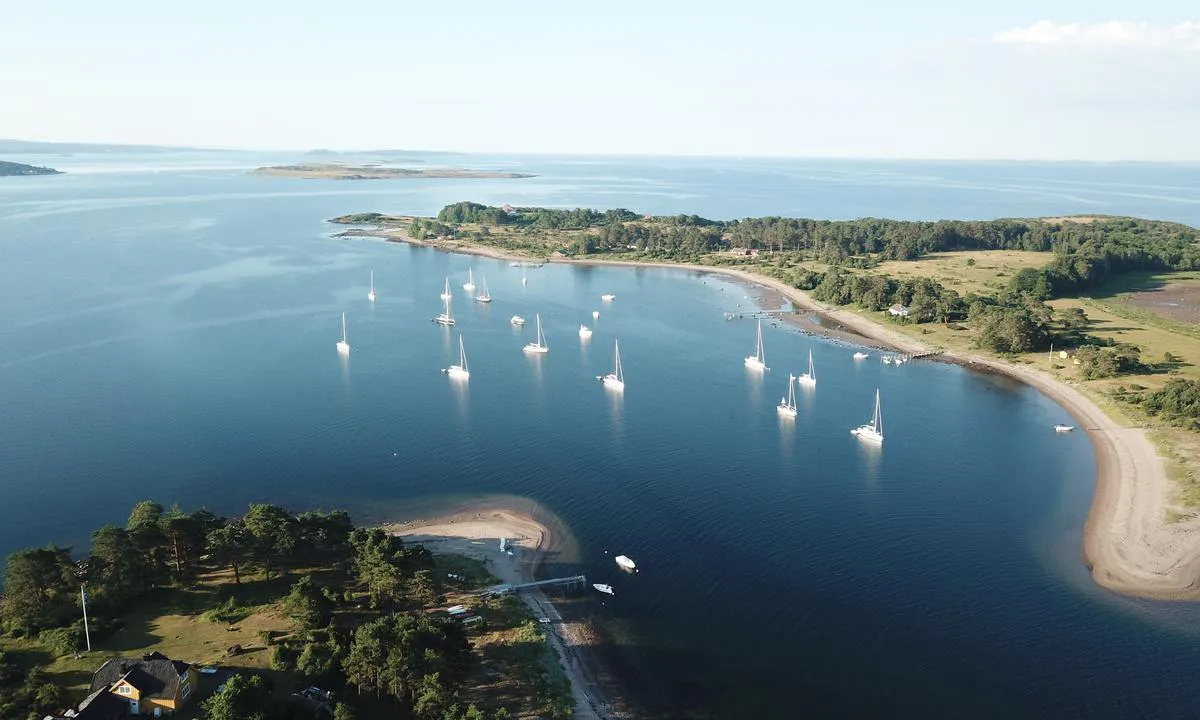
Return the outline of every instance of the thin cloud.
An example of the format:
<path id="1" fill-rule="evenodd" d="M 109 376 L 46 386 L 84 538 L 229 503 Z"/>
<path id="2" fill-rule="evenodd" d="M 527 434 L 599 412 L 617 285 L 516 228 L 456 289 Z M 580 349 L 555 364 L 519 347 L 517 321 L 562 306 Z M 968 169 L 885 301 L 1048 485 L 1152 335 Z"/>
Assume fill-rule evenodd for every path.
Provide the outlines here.
<path id="1" fill-rule="evenodd" d="M 1157 25 L 1149 23 L 1117 20 L 1093 24 L 1063 23 L 1042 20 L 1025 27 L 1014 28 L 995 34 L 992 39 L 995 43 L 1039 48 L 1136 49 L 1152 48 L 1200 51 L 1200 21 L 1183 21 L 1173 25 Z"/>

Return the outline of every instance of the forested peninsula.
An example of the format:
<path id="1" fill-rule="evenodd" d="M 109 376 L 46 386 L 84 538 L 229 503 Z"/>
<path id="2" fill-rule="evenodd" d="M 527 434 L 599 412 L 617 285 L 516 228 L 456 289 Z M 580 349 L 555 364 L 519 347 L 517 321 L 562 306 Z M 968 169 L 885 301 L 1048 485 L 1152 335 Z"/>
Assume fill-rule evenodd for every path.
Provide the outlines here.
<path id="1" fill-rule="evenodd" d="M 518 596 L 479 593 L 499 582 L 489 569 L 489 560 L 431 551 L 378 527 L 356 527 L 344 511 L 291 512 L 273 504 L 254 504 L 241 516 L 221 517 L 205 509 L 188 512 L 145 500 L 134 505 L 126 522 L 95 529 L 87 552 L 51 545 L 17 551 L 5 561 L 0 615 L 0 719 L 19 720 L 75 717 L 115 717 L 131 695 L 96 671 L 112 660 L 124 668 L 146 663 L 161 686 L 162 672 L 178 673 L 183 690 L 171 700 L 140 685 L 143 713 L 162 708 L 209 720 L 293 720 L 403 717 L 418 720 L 500 720 L 512 717 L 569 718 L 573 705 L 569 684 L 547 640 L 545 628 Z"/>
<path id="2" fill-rule="evenodd" d="M 62 171 L 48 167 L 30 165 L 26 164 L 6 161 L 0 161 L 0 177 L 7 176 L 24 176 L 45 175 L 62 174 Z"/>

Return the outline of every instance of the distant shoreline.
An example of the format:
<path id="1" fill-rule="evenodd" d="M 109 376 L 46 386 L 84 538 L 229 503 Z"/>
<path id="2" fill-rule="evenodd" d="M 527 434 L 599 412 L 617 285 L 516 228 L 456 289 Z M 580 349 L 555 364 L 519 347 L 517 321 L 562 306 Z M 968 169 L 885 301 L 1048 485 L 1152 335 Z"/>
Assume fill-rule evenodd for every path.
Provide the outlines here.
<path id="1" fill-rule="evenodd" d="M 1082 549 L 1083 559 L 1097 585 L 1122 594 L 1164 600 L 1200 600 L 1200 532 L 1168 522 L 1167 513 L 1173 487 L 1160 454 L 1143 428 L 1122 426 L 1076 388 L 1039 369 L 982 356 L 944 353 L 936 359 L 978 371 L 1002 374 L 1037 390 L 1067 411 L 1092 441 L 1096 462 L 1096 491 L 1085 522 Z M 908 353 L 928 352 L 937 349 L 901 334 L 860 313 L 826 305 L 806 293 L 772 278 L 735 268 L 654 261 L 636 261 L 550 257 L 547 262 L 576 265 L 596 265 L 682 269 L 723 275 L 781 294 L 795 304 L 890 350 Z M 333 234 L 338 237 L 374 237 L 436 248 L 448 252 L 480 255 L 499 259 L 528 261 L 534 258 L 460 240 L 449 240 L 432 243 L 414 240 L 401 229 L 357 228 Z M 805 328 L 816 334 L 847 338 L 826 328 Z"/>
<path id="2" fill-rule="evenodd" d="M 0 177 L 13 177 L 38 176 L 64 174 L 63 171 L 48 167 L 31 165 L 20 163 L 5 161 L 0 161 Z"/>
<path id="3" fill-rule="evenodd" d="M 369 180 L 446 178 L 469 179 L 511 179 L 530 178 L 536 176 L 522 173 L 472 170 L 463 168 L 402 168 L 370 164 L 366 165 L 350 165 L 334 163 L 314 163 L 276 166 L 263 166 L 249 172 L 255 175 L 308 179 Z"/>

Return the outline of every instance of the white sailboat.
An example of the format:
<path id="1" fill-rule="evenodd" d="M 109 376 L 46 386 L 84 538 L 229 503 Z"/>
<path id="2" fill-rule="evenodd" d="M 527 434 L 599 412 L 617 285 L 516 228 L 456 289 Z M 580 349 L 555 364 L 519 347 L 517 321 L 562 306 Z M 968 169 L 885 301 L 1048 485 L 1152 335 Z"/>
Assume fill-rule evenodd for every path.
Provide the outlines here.
<path id="1" fill-rule="evenodd" d="M 623 372 L 619 352 L 619 346 L 618 341 L 614 340 L 614 371 L 600 378 L 605 386 L 619 392 L 623 392 L 625 385 L 623 379 Z"/>
<path id="2" fill-rule="evenodd" d="M 579 330 L 579 335 L 581 339 L 590 339 L 593 333 L 591 329 L 585 325 L 581 324 Z"/>
<path id="3" fill-rule="evenodd" d="M 548 352 L 548 347 L 545 341 L 540 322 L 540 314 L 536 315 L 537 331 L 537 337 L 535 342 L 527 344 L 523 350 L 528 353 L 536 353 L 543 354 Z"/>
<path id="4" fill-rule="evenodd" d="M 469 292 L 473 292 L 476 286 L 473 277 L 473 269 L 469 267 L 469 275 L 468 282 L 463 284 L 463 289 Z"/>
<path id="5" fill-rule="evenodd" d="M 444 308 L 443 312 L 434 318 L 434 322 L 444 326 L 451 326 L 455 324 L 455 320 L 452 316 L 451 309 L 451 301 L 449 295 L 443 295 Z"/>
<path id="6" fill-rule="evenodd" d="M 448 277 L 446 277 L 444 289 L 440 296 L 442 300 L 447 301 L 452 297 L 449 281 Z"/>
<path id="7" fill-rule="evenodd" d="M 374 290 L 373 279 L 373 270 L 371 270 L 370 275 L 370 288 L 368 293 L 368 297 L 369 301 L 374 302 L 376 299 L 376 294 Z"/>
<path id="8" fill-rule="evenodd" d="M 342 316 L 342 337 L 336 344 L 337 351 L 342 354 L 350 354 L 350 348 L 348 341 L 346 327 L 345 313 L 343 311 Z"/>
<path id="9" fill-rule="evenodd" d="M 765 353 L 761 325 L 761 320 L 759 320 L 755 355 L 746 357 L 745 360 L 745 366 L 753 370 L 763 371 L 767 369 L 765 362 Z"/>
<path id="10" fill-rule="evenodd" d="M 883 432 L 880 398 L 879 390 L 877 388 L 874 412 L 871 422 L 860 426 L 851 430 L 851 434 L 865 440 L 881 443 L 884 439 Z"/>
<path id="11" fill-rule="evenodd" d="M 804 386 L 811 387 L 815 387 L 816 384 L 815 371 L 812 354 L 810 349 L 808 360 L 808 371 L 797 378 L 797 382 Z"/>
<path id="12" fill-rule="evenodd" d="M 522 284 L 525 285 L 527 284 L 527 280 L 525 266 L 522 262 Z"/>
<path id="13" fill-rule="evenodd" d="M 451 379 L 469 379 L 469 371 L 462 337 L 461 334 L 459 339 L 460 353 L 458 364 L 453 364 L 443 370 Z"/>
<path id="14" fill-rule="evenodd" d="M 486 303 L 490 303 L 492 299 L 488 290 L 485 275 L 482 279 L 482 290 L 475 298 L 476 301 Z"/>
<path id="15" fill-rule="evenodd" d="M 519 327 L 525 325 L 525 320 L 522 316 L 518 315 L 513 315 L 510 321 L 513 325 Z"/>
<path id="16" fill-rule="evenodd" d="M 782 399 L 777 408 L 777 412 L 781 416 L 789 418 L 795 418 L 797 414 L 795 395 L 795 383 L 796 377 L 789 373 L 788 395 Z"/>

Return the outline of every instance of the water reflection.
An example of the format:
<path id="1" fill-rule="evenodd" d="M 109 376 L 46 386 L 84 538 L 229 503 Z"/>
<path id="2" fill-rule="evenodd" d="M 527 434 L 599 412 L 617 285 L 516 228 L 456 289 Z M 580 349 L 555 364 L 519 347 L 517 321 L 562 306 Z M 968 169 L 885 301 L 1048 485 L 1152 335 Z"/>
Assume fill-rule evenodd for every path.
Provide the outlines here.
<path id="1" fill-rule="evenodd" d="M 873 490 L 877 489 L 882 457 L 882 443 L 868 441 L 853 437 L 852 439 L 858 447 L 857 451 L 867 487 Z"/>

